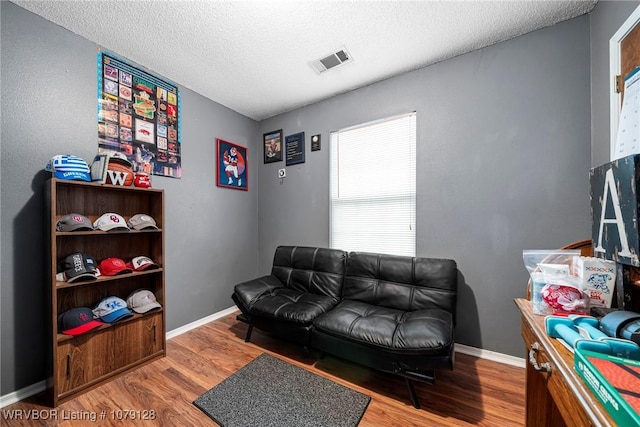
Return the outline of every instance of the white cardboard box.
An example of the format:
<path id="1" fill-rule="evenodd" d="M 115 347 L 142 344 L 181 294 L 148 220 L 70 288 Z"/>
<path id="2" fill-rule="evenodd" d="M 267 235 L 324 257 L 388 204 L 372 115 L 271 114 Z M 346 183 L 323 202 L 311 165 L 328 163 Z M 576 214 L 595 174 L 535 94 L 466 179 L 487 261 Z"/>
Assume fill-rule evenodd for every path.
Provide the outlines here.
<path id="1" fill-rule="evenodd" d="M 581 288 L 589 297 L 591 307 L 601 307 L 610 308 L 615 286 L 616 272 L 615 262 L 593 257 L 585 257 L 582 256 L 574 258 L 572 274 L 580 279 L 581 283 Z"/>

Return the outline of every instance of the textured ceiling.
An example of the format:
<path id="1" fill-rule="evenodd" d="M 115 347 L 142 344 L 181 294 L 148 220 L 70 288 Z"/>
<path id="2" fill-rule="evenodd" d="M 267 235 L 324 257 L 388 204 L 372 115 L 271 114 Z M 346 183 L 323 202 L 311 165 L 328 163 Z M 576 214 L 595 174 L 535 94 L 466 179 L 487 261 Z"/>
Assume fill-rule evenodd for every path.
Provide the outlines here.
<path id="1" fill-rule="evenodd" d="M 360 0 L 236 1 L 125 1 L 121 0 L 47 1 L 11 0 L 16 4 L 198 93 L 253 119 L 260 120 L 421 67 L 505 40 L 590 12 L 597 0 L 567 1 L 364 1 Z M 321 74 L 315 72 L 308 64 L 343 47 L 353 56 L 353 62 Z"/>

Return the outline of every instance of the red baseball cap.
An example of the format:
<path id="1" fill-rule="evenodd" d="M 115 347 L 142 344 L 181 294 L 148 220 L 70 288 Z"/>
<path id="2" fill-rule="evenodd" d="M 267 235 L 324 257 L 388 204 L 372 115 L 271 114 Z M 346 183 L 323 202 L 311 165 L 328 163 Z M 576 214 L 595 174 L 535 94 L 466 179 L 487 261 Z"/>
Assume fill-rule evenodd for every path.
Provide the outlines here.
<path id="1" fill-rule="evenodd" d="M 143 256 L 136 256 L 125 265 L 130 269 L 137 271 L 150 270 L 159 268 L 158 264 L 154 263 L 149 257 Z"/>
<path id="2" fill-rule="evenodd" d="M 100 264 L 99 269 L 101 274 L 107 276 L 113 276 L 121 274 L 131 273 L 134 271 L 127 267 L 126 263 L 121 258 L 112 257 L 103 260 Z"/>
<path id="3" fill-rule="evenodd" d="M 103 325 L 103 323 L 95 320 L 91 309 L 87 307 L 79 307 L 68 310 L 58 316 L 58 328 L 60 333 L 73 336 L 80 335 Z"/>

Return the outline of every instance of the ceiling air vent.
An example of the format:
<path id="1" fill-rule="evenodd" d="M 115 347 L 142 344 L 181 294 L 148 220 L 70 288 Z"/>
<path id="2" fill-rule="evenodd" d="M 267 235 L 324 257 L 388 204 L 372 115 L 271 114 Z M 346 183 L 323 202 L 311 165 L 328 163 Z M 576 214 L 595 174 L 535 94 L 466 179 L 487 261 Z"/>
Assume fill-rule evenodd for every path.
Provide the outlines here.
<path id="1" fill-rule="evenodd" d="M 320 74 L 321 74 L 331 69 L 344 64 L 353 60 L 350 54 L 346 50 L 345 48 L 341 48 L 340 50 L 325 57 L 314 61 L 310 63 L 313 69 Z"/>

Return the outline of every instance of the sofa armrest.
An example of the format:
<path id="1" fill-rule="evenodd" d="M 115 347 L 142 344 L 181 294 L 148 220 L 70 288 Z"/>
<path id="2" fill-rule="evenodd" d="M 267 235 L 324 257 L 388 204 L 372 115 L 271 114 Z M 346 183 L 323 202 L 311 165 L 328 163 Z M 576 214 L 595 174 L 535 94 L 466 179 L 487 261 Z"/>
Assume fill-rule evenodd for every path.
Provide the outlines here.
<path id="1" fill-rule="evenodd" d="M 284 287 L 284 286 L 279 279 L 272 275 L 269 275 L 254 279 L 235 285 L 233 298 L 236 303 L 239 304 L 239 308 L 243 311 L 250 309 L 255 303 L 260 300 L 263 296 L 271 294 L 273 290 Z"/>

